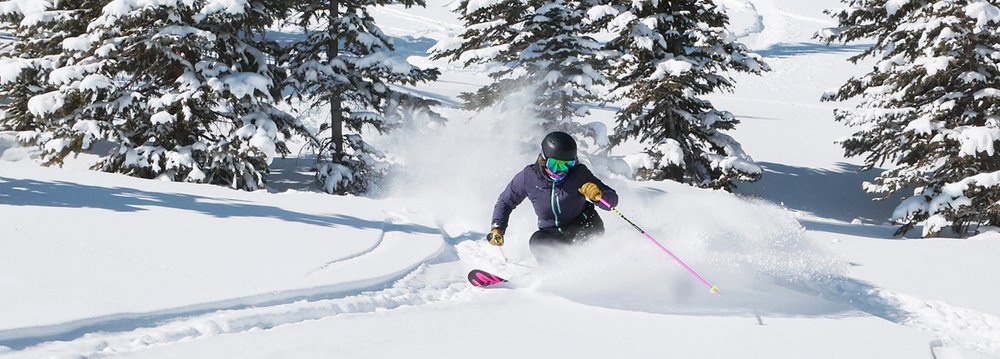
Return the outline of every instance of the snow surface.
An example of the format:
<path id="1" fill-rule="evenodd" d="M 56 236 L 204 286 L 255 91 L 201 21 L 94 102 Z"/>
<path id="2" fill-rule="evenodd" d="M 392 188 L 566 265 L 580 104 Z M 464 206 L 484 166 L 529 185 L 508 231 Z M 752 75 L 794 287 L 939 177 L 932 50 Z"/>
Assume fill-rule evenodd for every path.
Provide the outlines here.
<path id="1" fill-rule="evenodd" d="M 674 76 L 679 76 L 691 70 L 695 65 L 690 62 L 671 59 L 662 62 L 658 64 L 655 72 L 650 75 L 650 80 L 663 80 L 667 75 Z"/>
<path id="2" fill-rule="evenodd" d="M 227 86 L 229 91 L 237 98 L 242 98 L 253 95 L 256 90 L 265 95 L 269 96 L 268 88 L 270 83 L 269 79 L 264 76 L 257 73 L 247 72 L 241 72 L 228 75 L 222 78 L 222 82 Z"/>
<path id="3" fill-rule="evenodd" d="M 47 10 L 52 4 L 52 0 L 9 0 L 7 1 L 0 1 L 0 15 L 18 14 L 26 16 L 37 14 Z"/>
<path id="4" fill-rule="evenodd" d="M 542 134 L 527 130 L 534 123 L 517 102 L 476 114 L 442 106 L 447 126 L 432 122 L 407 124 L 407 135 L 369 138 L 403 165 L 380 199 L 329 196 L 310 189 L 309 158 L 274 158 L 271 191 L 239 192 L 213 186 L 145 180 L 85 170 L 108 145 L 98 144 L 60 169 L 39 167 L 31 151 L 16 145 L 16 134 L 0 133 L 0 308 L 0 358 L 319 358 L 703 357 L 800 358 L 1000 358 L 1000 261 L 1000 230 L 990 229 L 972 239 L 911 239 L 891 237 L 895 228 L 885 223 L 896 203 L 872 203 L 860 186 L 876 174 L 857 174 L 858 159 L 845 158 L 834 141 L 853 131 L 832 120 L 835 104 L 818 102 L 822 93 L 874 65 L 846 62 L 864 46 L 823 46 L 810 38 L 817 29 L 835 24 L 820 11 L 838 6 L 837 1 L 726 0 L 736 25 L 731 32 L 764 57 L 774 70 L 760 76 L 736 75 L 736 92 L 710 96 L 714 105 L 734 113 L 742 122 L 730 133 L 765 170 L 761 182 L 741 185 L 736 195 L 670 183 L 637 183 L 614 173 L 641 163 L 639 143 L 627 143 L 613 151 L 611 161 L 586 154 L 582 159 L 621 194 L 621 211 L 722 290 L 716 297 L 616 215 L 603 213 L 608 235 L 563 253 L 554 264 L 538 269 L 526 245 L 536 220 L 527 203 L 515 210 L 503 250 L 482 242 L 495 199 L 514 172 L 533 160 Z M 402 55 L 419 67 L 438 66 L 442 80 L 407 90 L 454 105 L 458 94 L 488 83 L 483 70 L 425 58 L 427 49 L 457 33 L 460 23 L 447 1 L 438 0 L 423 8 L 384 7 L 371 10 Z M 463 276 L 472 267 L 492 271 L 512 280 L 509 287 L 486 290 L 470 287 Z M 244 138 L 272 137 L 269 125 L 247 117 Z M 608 104 L 587 119 L 611 129 L 615 104 Z M 231 78 L 235 92 L 266 91 L 249 78 Z M 205 12 L 238 9 L 239 1 L 209 1 Z M 41 96 L 29 110 L 50 111 L 54 100 Z M 995 138 L 992 133 L 968 133 L 979 142 Z M 325 119 L 320 114 L 303 120 L 314 126 Z M 130 6 L 150 1 L 115 1 Z"/>
<path id="5" fill-rule="evenodd" d="M 30 68 L 32 66 L 29 61 L 21 59 L 11 59 L 5 58 L 0 60 L 0 83 L 4 84 L 15 81 L 23 70 Z"/>
<path id="6" fill-rule="evenodd" d="M 62 107 L 65 102 L 64 94 L 57 90 L 35 96 L 29 99 L 27 105 L 29 112 L 40 117 L 57 111 Z"/>
<path id="7" fill-rule="evenodd" d="M 64 39 L 62 43 L 63 49 L 70 51 L 85 51 L 91 47 L 94 41 L 86 35 L 82 35 L 84 36 L 72 37 Z"/>

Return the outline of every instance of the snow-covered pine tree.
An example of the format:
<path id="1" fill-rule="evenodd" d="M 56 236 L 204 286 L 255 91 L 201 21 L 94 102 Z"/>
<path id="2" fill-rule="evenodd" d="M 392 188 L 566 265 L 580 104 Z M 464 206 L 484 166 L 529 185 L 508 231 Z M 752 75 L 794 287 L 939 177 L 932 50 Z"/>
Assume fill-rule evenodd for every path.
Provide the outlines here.
<path id="1" fill-rule="evenodd" d="M 635 137 L 645 146 L 650 159 L 649 164 L 637 171 L 636 178 L 648 180 L 669 179 L 702 187 L 731 190 L 736 180 L 751 181 L 759 178 L 761 170 L 743 150 L 738 142 L 721 131 L 733 129 L 739 121 L 729 112 L 716 109 L 709 101 L 699 97 L 721 90 L 730 90 L 735 86 L 728 73 L 735 71 L 758 74 L 769 69 L 760 56 L 749 52 L 744 45 L 727 36 L 728 17 L 711 1 L 685 0 L 680 1 L 618 0 L 613 6 L 590 12 L 594 18 L 606 23 L 616 35 L 608 44 L 608 48 L 623 54 L 613 71 L 614 98 L 625 103 L 617 115 L 617 126 L 611 142 L 616 145 Z"/>
<path id="2" fill-rule="evenodd" d="M 12 34 L 17 29 L 17 24 L 23 19 L 25 10 L 22 10 L 19 3 L 12 1 L 0 1 L 0 56 L 2 56 L 13 47 L 15 40 Z"/>
<path id="3" fill-rule="evenodd" d="M 54 68 L 64 67 L 71 58 L 64 55 L 63 41 L 73 42 L 72 38 L 85 32 L 90 21 L 97 17 L 105 1 L 71 0 L 57 2 L 53 0 L 13 0 L 0 2 L 0 20 L 13 39 L 0 50 L 0 93 L 3 97 L 0 106 L 4 111 L 4 116 L 0 120 L 0 130 L 22 131 L 23 141 L 29 143 L 34 137 L 33 133 L 26 132 L 38 129 L 40 119 L 29 111 L 29 100 L 34 96 L 58 90 L 59 86 L 48 81 L 48 73 Z"/>
<path id="4" fill-rule="evenodd" d="M 106 171 L 123 173 L 137 177 L 220 184 L 247 190 L 262 188 L 271 159 L 287 151 L 281 139 L 296 125 L 293 118 L 269 105 L 280 89 L 283 74 L 268 58 L 275 45 L 262 40 L 264 31 L 281 13 L 280 1 L 258 0 L 232 1 L 215 0 L 167 1 L 145 0 L 77 0 L 52 2 L 56 7 L 41 15 L 45 28 L 29 29 L 12 61 L 25 61 L 31 64 L 14 71 L 19 77 L 34 76 L 40 85 L 14 95 L 15 112 L 9 113 L 5 122 L 37 123 L 32 141 L 41 145 L 46 163 L 59 165 L 66 156 L 86 150 L 101 139 L 116 143 L 117 147 L 94 167 Z M 46 41 L 44 35 L 58 36 Z"/>
<path id="5" fill-rule="evenodd" d="M 330 130 L 331 136 L 320 143 L 314 143 L 320 151 L 317 180 L 326 192 L 340 194 L 366 192 L 386 174 L 385 166 L 379 162 L 384 155 L 363 140 L 362 129 L 368 127 L 381 133 L 402 125 L 391 120 L 401 118 L 400 111 L 430 112 L 429 107 L 433 103 L 394 89 L 393 85 L 410 84 L 435 80 L 439 73 L 436 69 L 420 69 L 393 55 L 394 47 L 392 39 L 383 33 L 369 13 L 368 7 L 400 3 L 406 6 L 424 5 L 423 0 L 296 0 L 290 2 L 297 13 L 297 21 L 305 31 L 305 38 L 288 45 L 287 52 L 280 62 L 291 71 L 287 83 L 294 93 L 290 97 L 318 108 L 328 106 L 331 120 L 320 129 Z"/>
<path id="6" fill-rule="evenodd" d="M 864 171 L 887 162 L 893 166 L 870 183 L 864 183 L 865 190 L 887 199 L 902 191 L 912 191 L 893 212 L 892 219 L 901 224 L 897 236 L 923 223 L 923 236 L 935 235 L 949 226 L 958 234 L 966 234 L 972 225 L 1000 225 L 1000 86 L 1000 9 L 998 1 L 941 0 L 845 0 L 846 9 L 826 12 L 838 20 L 839 27 L 825 30 L 819 36 L 828 42 L 838 41 L 875 40 L 874 46 L 849 60 L 855 62 L 872 56 L 878 61 L 873 71 L 859 78 L 852 78 L 835 93 L 828 94 L 824 99 L 840 101 L 858 97 L 862 100 L 856 109 L 835 111 L 835 119 L 859 130 L 841 142 L 847 156 L 865 156 Z"/>
<path id="7" fill-rule="evenodd" d="M 512 95 L 524 90 L 542 121 L 541 126 L 545 131 L 559 130 L 583 135 L 594 136 L 591 130 L 573 121 L 589 113 L 587 103 L 601 101 L 598 87 L 606 82 L 602 73 L 608 61 L 601 56 L 602 45 L 590 35 L 600 30 L 586 18 L 587 11 L 597 5 L 598 0 L 491 0 L 485 1 L 463 0 L 455 10 L 461 14 L 465 29 L 458 39 L 443 40 L 432 50 L 436 59 L 445 58 L 460 62 L 465 66 L 495 64 L 500 65 L 488 75 L 495 81 L 473 92 L 460 95 L 468 109 L 477 110 L 502 103 Z M 519 107 L 527 104 L 515 103 Z"/>

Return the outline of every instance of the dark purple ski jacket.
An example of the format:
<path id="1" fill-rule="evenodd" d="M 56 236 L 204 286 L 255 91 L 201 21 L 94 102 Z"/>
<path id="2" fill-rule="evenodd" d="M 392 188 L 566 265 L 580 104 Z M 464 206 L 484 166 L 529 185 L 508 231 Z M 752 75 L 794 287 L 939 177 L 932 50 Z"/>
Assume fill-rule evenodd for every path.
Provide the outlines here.
<path id="1" fill-rule="evenodd" d="M 492 227 L 506 230 L 511 212 L 526 198 L 530 198 L 538 219 L 538 225 L 539 229 L 558 228 L 574 222 L 583 213 L 589 201 L 579 192 L 579 187 L 588 182 L 593 182 L 601 188 L 603 194 L 602 198 L 612 206 L 616 206 L 618 202 L 618 197 L 615 191 L 597 179 L 585 165 L 579 164 L 571 168 L 567 176 L 561 182 L 553 182 L 544 172 L 538 163 L 526 166 L 523 170 L 516 174 L 499 197 L 493 212 Z M 603 205 L 597 203 L 597 207 L 607 210 Z"/>

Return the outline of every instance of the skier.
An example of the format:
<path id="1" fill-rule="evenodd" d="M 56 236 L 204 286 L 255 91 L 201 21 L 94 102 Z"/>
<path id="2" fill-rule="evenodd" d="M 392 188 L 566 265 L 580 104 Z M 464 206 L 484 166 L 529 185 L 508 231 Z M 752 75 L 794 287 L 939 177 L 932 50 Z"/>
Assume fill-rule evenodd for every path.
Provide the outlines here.
<path id="1" fill-rule="evenodd" d="M 602 198 L 613 207 L 617 205 L 618 197 L 615 191 L 603 183 L 584 165 L 577 162 L 577 144 L 571 136 L 563 132 L 551 132 L 541 142 L 541 152 L 536 162 L 527 166 L 514 176 L 506 188 L 500 195 L 494 209 L 492 228 L 486 239 L 494 246 L 504 245 L 504 235 L 511 212 L 526 198 L 530 198 L 538 219 L 538 230 L 530 237 L 529 246 L 536 259 L 540 260 L 550 248 L 587 240 L 604 232 L 604 224 L 594 207 L 595 203 L 605 210 L 610 210 L 599 203 Z"/>

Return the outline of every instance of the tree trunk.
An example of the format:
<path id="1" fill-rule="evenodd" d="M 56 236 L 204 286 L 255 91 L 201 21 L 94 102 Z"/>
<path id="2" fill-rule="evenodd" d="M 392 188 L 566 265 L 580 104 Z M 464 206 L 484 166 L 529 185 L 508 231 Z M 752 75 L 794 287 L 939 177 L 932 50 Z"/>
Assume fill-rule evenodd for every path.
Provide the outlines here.
<path id="1" fill-rule="evenodd" d="M 342 101 L 339 89 L 334 89 L 330 95 L 331 113 L 331 136 L 333 148 L 333 162 L 339 163 L 343 160 L 344 151 L 343 144 L 344 140 L 343 131 L 343 120 Z M 330 34 L 331 41 L 328 45 L 327 52 L 328 61 L 331 62 L 339 56 L 339 34 L 338 30 L 339 12 L 339 0 L 330 0 L 329 5 L 329 21 L 328 30 Z"/>

